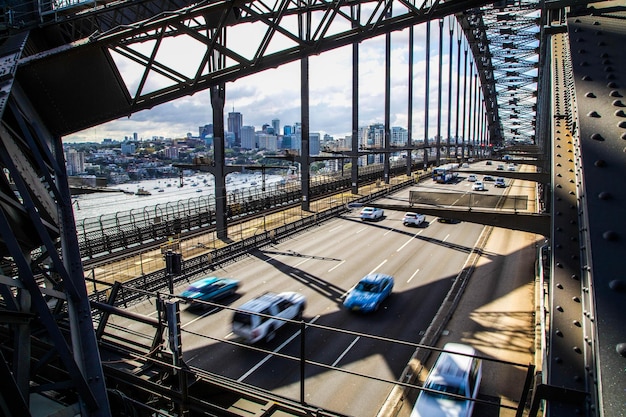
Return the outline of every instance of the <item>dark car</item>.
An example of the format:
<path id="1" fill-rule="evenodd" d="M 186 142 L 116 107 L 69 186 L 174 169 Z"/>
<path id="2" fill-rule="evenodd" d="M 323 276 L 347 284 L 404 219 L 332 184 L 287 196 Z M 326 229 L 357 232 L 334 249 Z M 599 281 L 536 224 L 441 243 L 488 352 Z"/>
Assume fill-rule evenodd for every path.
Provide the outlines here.
<path id="1" fill-rule="evenodd" d="M 439 217 L 438 220 L 438 222 L 442 223 L 446 223 L 453 224 L 460 223 L 460 220 L 446 217 Z"/>

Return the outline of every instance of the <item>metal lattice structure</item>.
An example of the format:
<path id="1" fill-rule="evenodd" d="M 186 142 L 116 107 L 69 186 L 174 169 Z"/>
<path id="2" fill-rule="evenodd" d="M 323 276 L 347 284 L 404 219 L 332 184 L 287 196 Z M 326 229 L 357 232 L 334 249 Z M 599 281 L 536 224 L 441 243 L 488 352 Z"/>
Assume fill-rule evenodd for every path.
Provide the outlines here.
<path id="1" fill-rule="evenodd" d="M 43 389 L 73 391 L 82 416 L 109 416 L 110 409 L 84 281 L 60 137 L 200 91 L 211 89 L 214 116 L 223 112 L 224 83 L 261 71 L 381 35 L 452 15 L 459 21 L 470 46 L 480 81 L 490 143 L 499 144 L 508 137 L 538 144 L 540 149 L 548 149 L 547 129 L 537 136 L 538 108 L 550 99 L 547 90 L 538 98 L 537 89 L 551 85 L 540 79 L 540 70 L 550 67 L 540 61 L 551 58 L 544 44 L 547 34 L 539 31 L 540 2 L 490 2 L 485 0 L 417 1 L 366 0 L 325 2 L 320 0 L 260 2 L 256 1 L 136 1 L 98 2 L 3 2 L 4 21 L 0 27 L 0 115 L 0 161 L 4 174 L 0 181 L 0 251 L 3 256 L 0 284 L 2 324 L 11 329 L 11 337 L 2 346 L 4 352 L 12 352 L 11 366 L 2 366 L 0 374 L 11 386 L 2 402 L 10 416 L 28 413 L 28 393 Z M 50 381 L 30 367 L 31 336 L 44 332 L 55 348 L 45 358 L 62 369 L 57 380 Z M 201 51 L 194 67 L 178 68 L 160 57 L 161 46 L 182 37 L 195 43 Z M 258 30 L 257 42 L 245 49 L 229 43 L 230 35 L 254 27 Z M 126 60 L 142 70 L 137 82 L 129 86 L 117 67 L 118 60 Z M 573 5 L 586 6 L 586 2 L 548 2 L 551 9 L 561 11 Z M 589 414 L 601 407 L 592 394 L 585 410 Z M 221 177 L 227 170 L 220 159 L 216 158 Z M 59 317 L 70 329 L 59 328 Z M 558 405 L 560 400 L 557 393 L 550 397 Z M 615 348 L 623 356 L 623 342 Z M 624 285 L 617 282 L 618 293 Z"/>

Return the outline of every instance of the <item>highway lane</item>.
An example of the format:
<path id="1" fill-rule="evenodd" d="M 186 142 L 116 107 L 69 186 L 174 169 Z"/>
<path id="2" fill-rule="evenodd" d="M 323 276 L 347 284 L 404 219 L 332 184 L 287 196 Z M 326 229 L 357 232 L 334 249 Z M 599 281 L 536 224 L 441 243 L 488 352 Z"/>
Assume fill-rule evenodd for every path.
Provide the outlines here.
<path id="1" fill-rule="evenodd" d="M 424 227 L 407 228 L 401 224 L 402 212 L 386 212 L 385 218 L 377 222 L 361 222 L 356 210 L 281 243 L 254 252 L 251 256 L 216 271 L 215 275 L 235 277 L 242 283 L 238 296 L 225 301 L 226 306 L 235 307 L 266 291 L 297 291 L 306 295 L 308 300 L 304 321 L 354 332 L 413 342 L 418 342 L 448 291 L 454 278 L 463 267 L 483 228 L 479 225 L 467 223 L 443 224 L 430 217 Z M 213 309 L 192 312 L 183 309 L 181 313 L 184 355 L 188 364 L 297 399 L 300 391 L 300 370 L 298 362 L 219 342 L 223 340 L 235 340 L 230 333 L 231 310 Z M 397 380 L 414 348 L 370 339 L 366 337 L 308 327 L 306 331 L 306 359 L 383 379 Z M 309 403 L 355 416 L 374 416 L 391 388 L 391 384 L 308 365 L 306 369 L 305 398 Z M 341 303 L 346 292 L 364 275 L 374 271 L 388 273 L 396 278 L 394 293 L 379 311 L 370 315 L 358 315 L 342 310 Z M 297 325 L 281 329 L 276 340 L 260 346 L 265 349 L 299 357 L 300 345 Z M 426 182 L 425 187 L 435 186 L 439 189 L 469 191 L 471 185 L 462 179 L 458 184 L 439 185 Z M 406 189 L 379 202 L 407 201 L 410 189 Z M 491 186 L 488 192 L 502 192 Z"/>

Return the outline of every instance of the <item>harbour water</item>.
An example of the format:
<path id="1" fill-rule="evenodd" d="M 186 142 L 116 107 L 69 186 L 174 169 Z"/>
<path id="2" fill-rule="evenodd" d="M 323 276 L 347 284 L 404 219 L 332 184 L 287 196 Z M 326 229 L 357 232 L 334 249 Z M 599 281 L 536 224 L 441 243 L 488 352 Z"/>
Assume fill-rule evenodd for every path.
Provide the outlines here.
<path id="1" fill-rule="evenodd" d="M 110 215 L 115 213 L 141 209 L 158 205 L 196 199 L 201 197 L 214 198 L 215 192 L 214 178 L 211 174 L 203 173 L 184 177 L 182 187 L 178 178 L 155 179 L 109 186 L 110 191 L 73 196 L 73 206 L 75 219 L 77 223 L 85 219 L 94 218 L 104 215 Z M 261 192 L 264 181 L 266 191 L 272 191 L 287 180 L 284 176 L 255 173 L 232 173 L 228 175 L 226 189 L 228 194 L 242 191 Z"/>

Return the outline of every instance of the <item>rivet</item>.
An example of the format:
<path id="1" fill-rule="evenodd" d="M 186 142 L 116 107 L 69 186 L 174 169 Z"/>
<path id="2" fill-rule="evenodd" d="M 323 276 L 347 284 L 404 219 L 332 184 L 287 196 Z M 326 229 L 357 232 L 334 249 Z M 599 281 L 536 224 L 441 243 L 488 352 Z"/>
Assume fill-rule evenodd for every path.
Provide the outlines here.
<path id="1" fill-rule="evenodd" d="M 624 111 L 620 109 L 621 110 L 616 110 L 614 114 L 616 115 L 614 116 L 621 117 L 626 117 L 626 112 L 624 112 Z"/>
<path id="2" fill-rule="evenodd" d="M 586 52 L 587 51 L 583 48 L 582 48 L 578 50 L 578 53 L 581 54 L 585 54 Z"/>
<path id="3" fill-rule="evenodd" d="M 588 63 L 586 61 L 582 61 L 579 65 L 582 67 L 584 67 L 588 66 Z"/>
<path id="4" fill-rule="evenodd" d="M 572 279 L 577 280 L 579 279 L 578 276 L 579 275 L 573 274 L 571 276 Z"/>
<path id="5" fill-rule="evenodd" d="M 622 101 L 618 99 L 619 100 L 615 100 L 612 102 L 613 106 L 618 107 L 625 107 L 625 106 L 622 102 Z"/>
<path id="6" fill-rule="evenodd" d="M 590 117 L 598 118 L 601 117 L 597 111 L 592 111 L 588 113 L 587 116 Z"/>
<path id="7" fill-rule="evenodd" d="M 575 302 L 580 303 L 580 298 L 576 296 L 575 296 L 571 298 L 573 299 L 572 300 Z"/>
<path id="8" fill-rule="evenodd" d="M 598 198 L 602 200 L 608 200 L 612 198 L 612 196 L 610 192 L 603 191 L 598 194 Z"/>
<path id="9" fill-rule="evenodd" d="M 562 312 L 564 311 L 563 307 L 562 307 L 559 305 L 557 305 L 556 308 L 557 311 Z"/>
<path id="10" fill-rule="evenodd" d="M 606 46 L 606 43 L 603 41 L 601 41 L 596 44 L 599 46 Z"/>
<path id="11" fill-rule="evenodd" d="M 612 81 L 613 82 L 609 82 L 607 85 L 608 88 L 618 88 L 618 87 L 617 83 L 616 83 Z"/>
<path id="12" fill-rule="evenodd" d="M 591 92 L 587 92 L 585 95 L 585 97 L 592 98 L 596 98 L 595 94 Z"/>
<path id="13" fill-rule="evenodd" d="M 605 160 L 596 160 L 594 163 L 595 166 L 598 167 L 605 167 L 607 165 Z"/>
<path id="14" fill-rule="evenodd" d="M 574 352 L 578 353 L 578 354 L 582 353 L 582 351 L 578 346 L 574 346 L 573 348 Z"/>
<path id="15" fill-rule="evenodd" d="M 626 121 L 621 121 L 618 123 L 618 127 L 621 128 L 626 128 Z"/>
<path id="16" fill-rule="evenodd" d="M 614 241 L 618 240 L 619 237 L 617 233 L 613 231 L 605 231 L 602 236 L 603 236 L 604 239 L 610 241 Z"/>
<path id="17" fill-rule="evenodd" d="M 616 345 L 616 352 L 621 355 L 619 356 L 626 357 L 626 343 L 620 343 Z"/>
<path id="18" fill-rule="evenodd" d="M 582 379 L 579 375 L 575 375 L 577 376 L 574 376 L 574 381 L 577 382 L 581 382 L 582 380 Z"/>
<path id="19" fill-rule="evenodd" d="M 604 68 L 604 71 L 607 72 L 613 72 L 613 68 L 610 66 L 608 66 Z"/>
<path id="20" fill-rule="evenodd" d="M 610 97 L 622 97 L 622 95 L 618 92 L 620 91 L 614 90 L 612 90 L 609 94 Z"/>
<path id="21" fill-rule="evenodd" d="M 563 336 L 562 330 L 561 332 L 558 328 L 555 332 L 556 335 L 560 337 L 564 337 Z"/>
<path id="22" fill-rule="evenodd" d="M 572 324 L 577 327 L 581 327 L 581 323 L 577 320 L 573 320 L 572 323 Z"/>
<path id="23" fill-rule="evenodd" d="M 555 357 L 555 361 L 557 364 L 561 364 L 562 363 L 562 359 L 559 357 Z"/>
<path id="24" fill-rule="evenodd" d="M 609 287 L 610 289 L 617 292 L 626 292 L 626 281 L 625 281 L 621 279 L 616 279 L 611 281 L 610 280 Z"/>
<path id="25" fill-rule="evenodd" d="M 594 21 L 593 24 L 595 26 L 599 26 L 600 24 L 600 22 L 598 21 Z"/>
<path id="26" fill-rule="evenodd" d="M 593 140 L 600 141 L 604 141 L 604 139 L 600 133 L 594 133 L 589 137 Z"/>
<path id="27" fill-rule="evenodd" d="M 581 78 L 584 81 L 592 81 L 592 78 L 590 76 L 586 75 Z"/>
<path id="28" fill-rule="evenodd" d="M 611 60 L 607 59 L 604 59 L 602 62 L 603 65 L 610 65 L 612 64 Z"/>

